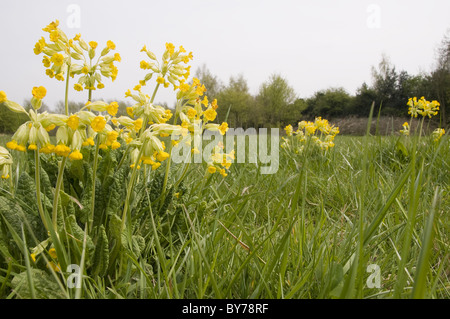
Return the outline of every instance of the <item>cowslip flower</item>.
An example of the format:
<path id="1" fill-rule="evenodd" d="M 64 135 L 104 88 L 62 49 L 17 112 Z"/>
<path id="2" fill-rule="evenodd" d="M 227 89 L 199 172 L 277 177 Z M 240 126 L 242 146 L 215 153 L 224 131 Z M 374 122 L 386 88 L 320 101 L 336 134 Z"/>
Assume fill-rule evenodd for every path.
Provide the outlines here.
<path id="1" fill-rule="evenodd" d="M 445 133 L 445 129 L 441 128 L 436 128 L 438 129 L 435 129 L 432 133 L 433 140 L 434 142 L 438 142 Z"/>
<path id="2" fill-rule="evenodd" d="M 103 131 L 104 127 L 105 129 L 106 122 L 105 118 L 102 116 L 97 116 L 92 120 L 91 125 L 92 129 L 97 133 Z"/>

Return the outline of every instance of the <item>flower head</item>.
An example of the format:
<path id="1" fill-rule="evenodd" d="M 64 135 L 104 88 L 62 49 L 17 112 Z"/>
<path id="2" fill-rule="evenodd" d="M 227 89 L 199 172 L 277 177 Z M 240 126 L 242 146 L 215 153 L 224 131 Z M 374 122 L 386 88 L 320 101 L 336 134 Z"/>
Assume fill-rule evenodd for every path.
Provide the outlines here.
<path id="1" fill-rule="evenodd" d="M 106 122 L 105 118 L 102 116 L 97 116 L 92 120 L 91 125 L 92 129 L 96 132 L 101 132 L 105 128 Z"/>

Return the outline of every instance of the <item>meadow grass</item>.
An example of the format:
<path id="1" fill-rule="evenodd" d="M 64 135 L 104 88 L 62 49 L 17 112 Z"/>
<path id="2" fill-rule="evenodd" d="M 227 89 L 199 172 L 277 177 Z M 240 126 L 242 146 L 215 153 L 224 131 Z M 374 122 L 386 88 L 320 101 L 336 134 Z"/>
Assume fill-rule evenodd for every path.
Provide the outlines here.
<path id="1" fill-rule="evenodd" d="M 183 182 L 188 194 L 188 201 L 177 211 L 168 211 L 167 216 L 160 216 L 150 208 L 145 217 L 146 224 L 145 246 L 140 257 L 122 258 L 120 275 L 111 280 L 98 276 L 84 277 L 82 289 L 69 289 L 58 283 L 59 274 L 53 272 L 47 279 L 55 281 L 56 297 L 105 298 L 408 298 L 450 298 L 449 266 L 450 157 L 449 138 L 445 135 L 437 146 L 424 138 L 418 142 L 416 152 L 412 153 L 414 142 L 394 136 L 336 136 L 334 147 L 326 155 L 313 152 L 298 156 L 280 151 L 280 168 L 275 174 L 263 175 L 256 164 L 233 164 L 228 176 L 224 178 L 217 174 L 205 176 L 205 164 L 190 164 Z M 29 256 L 23 252 L 16 261 L 0 257 L 0 298 L 22 297 L 11 283 L 11 278 L 21 272 L 25 273 L 23 284 L 28 284 L 30 297 L 39 297 L 39 293 L 47 291 L 32 280 Z M 373 286 L 369 265 L 376 265 L 380 272 L 380 286 Z M 183 171 L 183 164 L 172 165 L 171 179 L 175 182 Z M 35 247 L 29 241 L 16 238 L 25 252 L 26 246 Z M 2 137 L 0 144 L 4 146 L 9 137 Z"/>

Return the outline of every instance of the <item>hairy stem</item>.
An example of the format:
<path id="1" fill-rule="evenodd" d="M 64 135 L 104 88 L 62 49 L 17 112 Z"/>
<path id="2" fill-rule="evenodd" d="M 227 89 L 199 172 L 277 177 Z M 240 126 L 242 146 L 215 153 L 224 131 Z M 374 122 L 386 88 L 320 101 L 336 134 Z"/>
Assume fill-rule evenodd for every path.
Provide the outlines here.
<path id="1" fill-rule="evenodd" d="M 44 210 L 42 204 L 40 188 L 40 167 L 39 150 L 35 150 L 35 176 L 36 190 L 36 194 L 38 206 L 39 213 L 42 221 L 47 231 L 48 231 L 48 226 L 47 221 Z"/>
<path id="2" fill-rule="evenodd" d="M 57 209 L 60 191 L 63 180 L 63 177 L 65 166 L 67 159 L 66 157 L 63 157 L 62 161 L 61 161 L 59 169 L 58 174 L 55 191 L 53 203 L 52 216 L 52 223 L 55 229 L 56 229 L 57 225 Z"/>
<path id="3" fill-rule="evenodd" d="M 67 116 L 69 115 L 68 100 L 69 83 L 70 73 L 70 66 L 69 64 L 67 71 L 66 83 L 65 90 L 65 115 Z"/>
<path id="4" fill-rule="evenodd" d="M 92 186 L 93 184 L 92 191 L 90 211 L 90 217 L 89 221 L 90 227 L 88 227 L 88 231 L 92 231 L 94 218 L 95 203 L 96 179 L 96 175 L 98 163 L 99 143 L 100 143 L 99 138 L 97 134 L 97 139 L 95 152 L 94 156 L 93 173 Z"/>

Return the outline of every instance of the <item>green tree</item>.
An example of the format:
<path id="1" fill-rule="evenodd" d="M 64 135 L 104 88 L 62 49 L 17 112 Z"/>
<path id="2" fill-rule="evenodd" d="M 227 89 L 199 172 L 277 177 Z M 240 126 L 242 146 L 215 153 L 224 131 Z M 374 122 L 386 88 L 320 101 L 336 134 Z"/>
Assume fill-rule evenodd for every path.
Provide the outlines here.
<path id="1" fill-rule="evenodd" d="M 440 105 L 440 114 L 442 122 L 442 126 L 446 128 L 449 121 L 447 111 L 447 106 L 450 105 L 450 28 L 445 35 L 438 49 L 437 54 L 436 65 L 434 69 L 431 74 L 430 79 L 432 86 L 432 92 L 434 93 L 435 99 L 439 101 Z"/>
<path id="2" fill-rule="evenodd" d="M 332 117 L 345 115 L 349 114 L 352 107 L 352 96 L 343 88 L 330 88 L 328 89 L 319 91 L 314 94 L 314 96 L 307 101 L 308 107 L 307 112 L 310 117 L 315 117 L 319 116 L 324 117 Z"/>
<path id="3" fill-rule="evenodd" d="M 15 132 L 18 128 L 18 127 L 24 123 L 28 120 L 28 116 L 26 114 L 13 112 L 6 107 L 3 103 L 0 103 L 0 133 L 5 134 L 11 134 Z"/>
<path id="4" fill-rule="evenodd" d="M 219 106 L 217 110 L 219 121 L 224 121 L 228 113 L 227 121 L 230 127 L 241 127 L 245 128 L 250 127 L 257 126 L 259 119 L 257 110 L 255 110 L 255 106 L 254 99 L 250 93 L 247 83 L 242 74 L 235 77 L 230 77 L 229 84 L 220 91 L 217 95 L 218 104 Z"/>
<path id="5" fill-rule="evenodd" d="M 290 86 L 285 78 L 277 74 L 274 74 L 270 76 L 269 80 L 263 83 L 260 88 L 259 93 L 256 98 L 258 104 L 262 111 L 264 119 L 264 126 L 275 126 L 280 127 L 288 123 L 284 119 L 289 117 L 289 108 L 288 106 L 294 103 L 296 99 L 296 95 L 294 89 Z"/>
<path id="6" fill-rule="evenodd" d="M 377 96 L 375 90 L 371 88 L 364 82 L 356 91 L 356 93 L 353 99 L 349 113 L 350 114 L 367 117 L 369 116 L 370 110 L 372 103 L 376 100 Z"/>

